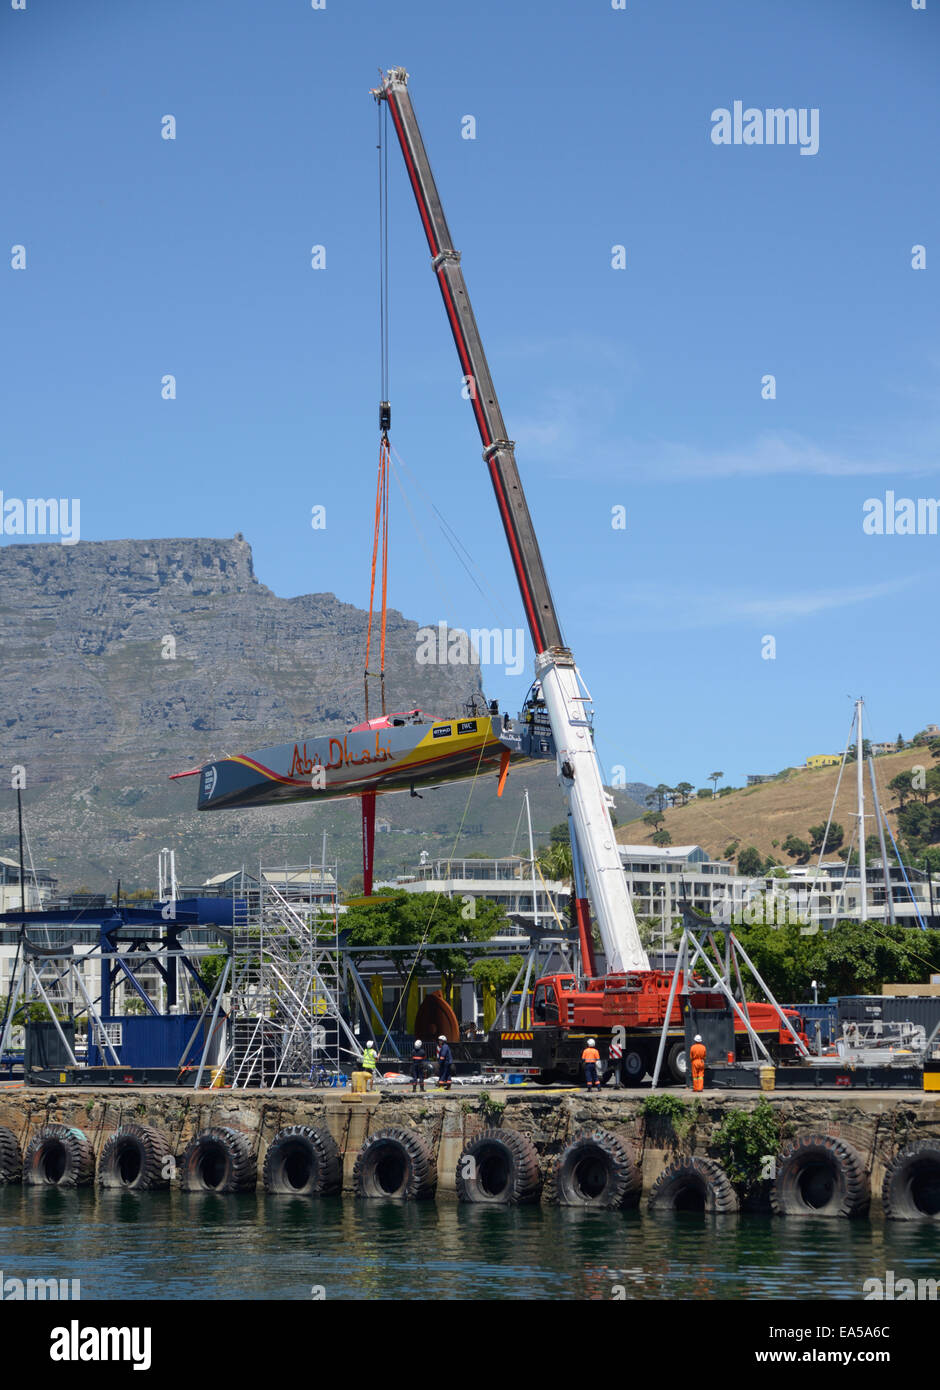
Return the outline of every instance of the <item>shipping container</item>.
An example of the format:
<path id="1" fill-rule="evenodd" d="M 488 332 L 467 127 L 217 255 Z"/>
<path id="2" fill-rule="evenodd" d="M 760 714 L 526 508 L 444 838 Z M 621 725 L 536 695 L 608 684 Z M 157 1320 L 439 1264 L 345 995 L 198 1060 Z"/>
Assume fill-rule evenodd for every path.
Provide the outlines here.
<path id="1" fill-rule="evenodd" d="M 933 996 L 910 995 L 846 996 L 838 999 L 838 1015 L 841 1033 L 841 1024 L 845 1022 L 871 1023 L 880 1021 L 888 1023 L 909 1022 L 923 1026 L 928 1037 L 940 1021 L 940 998 Z"/>
<path id="2" fill-rule="evenodd" d="M 125 1015 L 102 1017 L 102 1023 L 123 1067 L 177 1067 L 199 1020 L 199 1015 Z M 90 1023 L 88 1027 L 88 1044 L 87 1063 L 89 1067 L 114 1065 L 112 1055 L 98 1035 L 97 1027 Z M 198 1066 L 209 1021 L 204 1020 L 185 1064 Z"/>
<path id="3" fill-rule="evenodd" d="M 838 1011 L 836 1003 L 832 1002 L 821 1003 L 795 1003 L 782 1006 L 794 1010 L 803 1018 L 806 1034 L 812 1046 L 815 1041 L 815 1023 L 819 1021 L 821 1040 L 824 1046 L 829 1046 L 841 1031 L 838 1025 Z"/>

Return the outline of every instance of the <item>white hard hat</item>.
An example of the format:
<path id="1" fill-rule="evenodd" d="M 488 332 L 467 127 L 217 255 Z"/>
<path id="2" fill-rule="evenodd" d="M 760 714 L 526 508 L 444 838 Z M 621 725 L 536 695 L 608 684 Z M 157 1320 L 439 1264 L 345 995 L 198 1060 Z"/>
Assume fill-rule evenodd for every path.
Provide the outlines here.
<path id="1" fill-rule="evenodd" d="M 595 1044 L 595 1039 L 593 1038 L 589 1038 L 588 1041 L 588 1046 L 594 1046 Z"/>
<path id="2" fill-rule="evenodd" d="M 366 1044 L 367 1047 L 372 1047 L 373 1045 L 373 1040 L 369 1039 Z"/>
<path id="3" fill-rule="evenodd" d="M 438 1040 L 442 1042 L 446 1042 L 446 1036 L 442 1034 L 441 1036 L 440 1034 Z"/>
<path id="4" fill-rule="evenodd" d="M 696 1034 L 694 1038 L 694 1042 L 698 1043 L 702 1043 L 702 1038 L 700 1034 Z"/>

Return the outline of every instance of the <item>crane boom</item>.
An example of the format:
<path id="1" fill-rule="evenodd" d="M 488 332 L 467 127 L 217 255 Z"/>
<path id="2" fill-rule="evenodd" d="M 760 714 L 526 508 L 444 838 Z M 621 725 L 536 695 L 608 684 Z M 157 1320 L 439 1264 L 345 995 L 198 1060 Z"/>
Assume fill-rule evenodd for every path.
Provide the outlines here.
<path id="1" fill-rule="evenodd" d="M 568 804 L 605 951 L 608 972 L 649 969 L 649 961 L 641 943 L 617 845 L 594 742 L 587 695 L 571 652 L 565 647 L 536 536 L 515 461 L 513 443 L 508 437 L 460 265 L 460 255 L 454 248 L 407 87 L 407 72 L 395 67 L 384 76 L 375 98 L 387 101 L 431 253 L 431 264 L 441 291 L 483 445 L 483 458 L 488 466 L 536 654 L 535 667 L 556 747 L 560 782 Z"/>

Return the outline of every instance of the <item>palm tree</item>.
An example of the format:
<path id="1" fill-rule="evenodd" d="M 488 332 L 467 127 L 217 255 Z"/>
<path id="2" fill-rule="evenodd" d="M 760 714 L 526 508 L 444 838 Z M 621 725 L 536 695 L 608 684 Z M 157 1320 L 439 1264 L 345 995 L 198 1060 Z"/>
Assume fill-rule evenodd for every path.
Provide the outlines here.
<path id="1" fill-rule="evenodd" d="M 721 779 L 725 774 L 721 771 L 715 771 L 709 775 L 708 781 L 710 779 L 713 783 L 713 797 L 717 795 L 717 781 Z"/>
<path id="2" fill-rule="evenodd" d="M 542 849 L 538 856 L 539 868 L 546 879 L 564 882 L 570 882 L 573 876 L 572 852 L 570 844 L 554 844 Z"/>

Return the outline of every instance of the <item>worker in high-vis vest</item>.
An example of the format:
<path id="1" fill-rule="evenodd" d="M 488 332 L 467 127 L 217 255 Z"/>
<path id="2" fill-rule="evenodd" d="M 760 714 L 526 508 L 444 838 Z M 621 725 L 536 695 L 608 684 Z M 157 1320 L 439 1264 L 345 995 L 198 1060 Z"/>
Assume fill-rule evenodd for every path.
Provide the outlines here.
<path id="1" fill-rule="evenodd" d="M 363 1071 L 368 1072 L 368 1077 L 367 1088 L 371 1090 L 374 1085 L 374 1076 L 378 1059 L 378 1055 L 374 1047 L 373 1040 L 370 1039 L 366 1044 L 363 1053 L 361 1066 Z"/>
<path id="2" fill-rule="evenodd" d="M 585 1077 L 585 1084 L 588 1089 L 599 1088 L 600 1084 L 597 1072 L 597 1067 L 600 1060 L 600 1055 L 595 1044 L 595 1039 L 589 1038 L 581 1056 L 581 1060 L 584 1067 Z"/>
<path id="3" fill-rule="evenodd" d="M 697 1034 L 689 1051 L 692 1078 L 694 1091 L 699 1092 L 704 1089 L 705 1069 L 706 1049 L 701 1036 Z"/>

